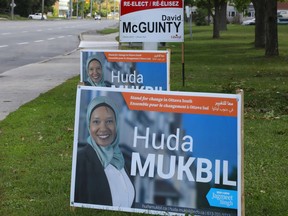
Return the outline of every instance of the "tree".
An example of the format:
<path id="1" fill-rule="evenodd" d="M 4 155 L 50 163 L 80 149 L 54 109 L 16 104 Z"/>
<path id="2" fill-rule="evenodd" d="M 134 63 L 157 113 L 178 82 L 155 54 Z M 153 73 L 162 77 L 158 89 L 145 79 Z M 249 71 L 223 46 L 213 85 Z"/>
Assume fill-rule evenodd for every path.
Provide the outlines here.
<path id="1" fill-rule="evenodd" d="M 208 10 L 208 14 L 211 14 L 213 19 L 213 38 L 216 39 L 220 38 L 220 31 L 223 30 L 227 30 L 227 21 L 226 17 L 227 5 L 227 0 L 197 0 L 197 7 L 200 7 L 205 8 Z M 214 8 L 214 14 L 213 11 L 212 11 Z"/>
<path id="2" fill-rule="evenodd" d="M 279 55 L 278 44 L 278 39 L 277 16 L 277 0 L 252 0 L 253 5 L 255 10 L 256 25 L 255 26 L 255 39 L 254 44 L 256 48 L 265 48 L 265 56 L 269 57 L 273 56 L 277 56 Z M 237 1 L 246 1 L 244 0 L 234 0 Z"/>
<path id="3" fill-rule="evenodd" d="M 208 16 L 208 24 L 210 24 L 210 18 L 212 13 L 213 5 L 212 0 L 195 0 L 195 7 L 196 5 L 199 10 L 199 8 L 207 10 Z"/>
<path id="4" fill-rule="evenodd" d="M 228 2 L 235 4 L 234 5 L 237 9 L 239 12 L 244 12 L 248 7 L 251 2 L 251 0 L 232 0 Z"/>
<path id="5" fill-rule="evenodd" d="M 226 17 L 227 5 L 227 1 L 225 0 L 213 0 L 214 2 L 214 15 L 212 12 L 213 22 L 213 38 L 216 39 L 220 38 L 220 30 L 226 30 L 227 28 L 227 21 Z M 225 18 L 223 18 L 223 13 L 225 13 Z"/>
<path id="6" fill-rule="evenodd" d="M 5 10 L 9 8 L 10 6 L 9 7 L 10 1 L 11 0 L 1 0 L 0 3 L 0 9 L 4 9 Z"/>
<path id="7" fill-rule="evenodd" d="M 255 39 L 254 44 L 256 48 L 265 48 L 265 56 L 279 56 L 278 43 L 278 39 L 277 16 L 277 0 L 251 0 L 253 4 L 255 11 L 256 24 L 255 27 Z M 227 20 L 223 21 L 224 7 L 227 8 L 227 0 L 197 0 L 197 7 L 206 7 L 207 9 L 212 11 L 214 5 L 214 13 L 211 13 L 213 17 L 213 38 L 220 38 L 220 30 L 223 30 L 223 25 L 221 29 L 221 24 Z M 243 9 L 246 4 L 248 3 L 247 0 L 235 0 L 233 1 L 238 7 Z M 221 19 L 221 10 L 222 12 L 222 22 Z M 215 4 L 212 6 L 211 5 L 211 3 Z"/>
<path id="8" fill-rule="evenodd" d="M 279 56 L 278 43 L 278 37 L 277 18 L 277 0 L 265 0 L 266 17 L 265 22 L 266 20 L 265 39 L 265 56 L 269 57 L 274 56 Z"/>
<path id="9" fill-rule="evenodd" d="M 255 37 L 254 44 L 255 48 L 265 48 L 265 24 L 266 18 L 265 5 L 263 2 L 263 0 L 252 0 L 253 6 L 255 10 L 255 18 L 256 22 L 255 27 L 255 34 L 254 39 Z"/>
<path id="10" fill-rule="evenodd" d="M 202 8 L 197 8 L 196 12 L 196 16 L 194 16 L 194 19 L 195 25 L 199 26 L 203 26 L 208 24 L 206 20 L 207 15 L 207 11 Z"/>
<path id="11" fill-rule="evenodd" d="M 220 4 L 220 16 L 219 25 L 220 25 L 219 27 L 221 31 L 223 31 L 227 30 L 227 1 L 221 1 Z"/>
<path id="12" fill-rule="evenodd" d="M 102 3 L 106 2 L 103 0 L 96 0 L 96 2 L 99 6 L 99 14 L 100 12 L 101 16 L 104 16 L 104 13 L 102 11 Z M 107 16 L 107 12 L 105 15 Z"/>
<path id="13" fill-rule="evenodd" d="M 255 26 L 255 47 L 258 48 L 265 48 L 265 56 L 270 57 L 279 55 L 278 44 L 278 39 L 277 16 L 277 0 L 265 0 L 263 4 L 263 0 L 252 0 L 253 5 L 255 10 L 256 25 Z"/>
<path id="14" fill-rule="evenodd" d="M 41 12 L 42 5 L 42 1 L 40 0 L 24 0 L 26 1 L 20 0 L 14 0 L 15 4 L 17 5 L 15 8 L 15 14 L 19 14 L 20 16 L 27 17 L 29 14 L 37 12 Z M 44 12 L 47 13 L 48 11 L 52 11 L 52 7 L 55 3 L 58 0 L 45 0 L 44 3 Z"/>
<path id="15" fill-rule="evenodd" d="M 213 0 L 214 2 L 214 14 L 212 14 L 213 20 L 213 38 L 216 39 L 220 38 L 220 3 L 219 1 L 221 0 Z"/>

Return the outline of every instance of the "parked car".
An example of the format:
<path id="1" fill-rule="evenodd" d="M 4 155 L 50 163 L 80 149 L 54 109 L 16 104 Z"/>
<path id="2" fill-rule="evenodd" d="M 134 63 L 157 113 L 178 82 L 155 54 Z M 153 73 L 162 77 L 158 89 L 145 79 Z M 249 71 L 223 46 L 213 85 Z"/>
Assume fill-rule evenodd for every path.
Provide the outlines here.
<path id="1" fill-rule="evenodd" d="M 278 11 L 277 14 L 278 17 L 288 18 L 288 11 L 284 10 L 286 11 Z"/>
<path id="2" fill-rule="evenodd" d="M 247 20 L 246 20 L 242 22 L 242 25 L 255 25 L 255 18 Z"/>
<path id="3" fill-rule="evenodd" d="M 287 26 L 288 22 L 288 18 L 286 18 L 278 17 L 277 22 L 277 24 L 282 24 L 280 25 L 284 24 L 282 25 L 286 24 Z"/>
<path id="4" fill-rule="evenodd" d="M 95 18 L 93 19 L 97 20 L 101 20 L 101 16 L 99 15 L 95 15 Z"/>
<path id="5" fill-rule="evenodd" d="M 45 21 L 47 18 L 47 17 L 44 13 L 42 17 L 42 13 L 34 13 L 36 14 L 31 14 L 27 17 L 30 19 L 40 20 L 44 19 Z"/>

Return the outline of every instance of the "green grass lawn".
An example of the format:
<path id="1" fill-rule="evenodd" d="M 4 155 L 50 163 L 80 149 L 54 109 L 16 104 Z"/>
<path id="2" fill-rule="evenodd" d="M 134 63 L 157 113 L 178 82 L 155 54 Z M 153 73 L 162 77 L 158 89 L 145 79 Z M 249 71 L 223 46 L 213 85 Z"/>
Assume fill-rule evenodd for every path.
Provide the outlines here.
<path id="1" fill-rule="evenodd" d="M 279 26 L 279 44 L 280 56 L 276 58 L 265 58 L 263 49 L 254 49 L 253 45 L 254 37 L 254 26 L 228 25 L 228 31 L 221 32 L 221 39 L 212 40 L 212 26 L 198 27 L 193 26 L 193 35 L 191 40 L 189 30 L 185 28 L 185 86 L 182 85 L 182 52 L 180 43 L 166 43 L 166 48 L 171 50 L 171 90 L 182 91 L 226 93 L 235 93 L 236 89 L 240 88 L 244 90 L 245 109 L 244 114 L 244 127 L 245 159 L 244 163 L 245 193 L 245 213 L 249 216 L 288 216 L 288 177 L 288 43 L 287 35 L 288 26 Z M 17 215 L 64 215 L 135 215 L 130 213 L 103 211 L 92 209 L 70 209 L 70 184 L 72 161 L 72 153 L 76 86 L 79 80 L 77 76 L 23 106 L 0 123 L 0 215 L 10 216 Z"/>

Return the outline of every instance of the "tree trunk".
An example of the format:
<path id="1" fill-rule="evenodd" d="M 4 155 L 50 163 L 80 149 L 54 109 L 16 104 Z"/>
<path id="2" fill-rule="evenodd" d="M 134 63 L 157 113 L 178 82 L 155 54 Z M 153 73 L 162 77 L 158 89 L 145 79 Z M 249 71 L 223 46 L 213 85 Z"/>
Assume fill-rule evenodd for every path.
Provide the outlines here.
<path id="1" fill-rule="evenodd" d="M 253 5 L 255 10 L 255 16 L 256 20 L 255 29 L 255 39 L 254 44 L 255 48 L 265 48 L 265 20 L 266 14 L 265 9 L 265 5 L 263 2 L 263 0 L 252 0 Z"/>
<path id="2" fill-rule="evenodd" d="M 213 16 L 213 38 L 215 39 L 219 39 L 220 37 L 220 23 L 219 25 L 220 21 L 220 7 L 219 0 L 214 0 L 214 4 L 215 14 Z"/>
<path id="3" fill-rule="evenodd" d="M 220 4 L 220 27 L 219 27 L 221 31 L 226 31 L 227 29 L 227 2 L 224 0 L 225 1 L 221 1 Z"/>
<path id="4" fill-rule="evenodd" d="M 274 56 L 279 56 L 278 43 L 278 37 L 277 18 L 277 0 L 266 0 L 265 3 L 267 13 L 266 18 L 266 41 L 265 52 L 265 56 L 269 57 Z"/>

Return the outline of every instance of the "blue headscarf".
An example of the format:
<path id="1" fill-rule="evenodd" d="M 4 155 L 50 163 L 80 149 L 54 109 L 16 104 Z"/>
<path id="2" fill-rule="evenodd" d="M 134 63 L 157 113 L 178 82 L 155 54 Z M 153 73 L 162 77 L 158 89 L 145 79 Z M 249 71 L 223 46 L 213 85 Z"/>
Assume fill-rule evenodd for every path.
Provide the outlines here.
<path id="1" fill-rule="evenodd" d="M 124 166 L 124 158 L 121 151 L 119 147 L 119 132 L 118 115 L 118 111 L 116 106 L 109 97 L 100 96 L 95 98 L 89 103 L 87 110 L 87 122 L 88 126 L 89 136 L 87 139 L 87 141 L 93 148 L 98 156 L 103 167 L 105 168 L 110 164 L 111 164 L 119 170 L 123 168 Z M 95 107 L 99 107 L 101 106 L 106 106 L 110 108 L 114 111 L 116 123 L 116 136 L 114 140 L 110 145 L 105 147 L 98 145 L 92 137 L 90 133 L 90 121 L 91 115 Z"/>
<path id="2" fill-rule="evenodd" d="M 88 81 L 91 85 L 92 86 L 105 86 L 104 79 L 104 74 L 103 70 L 102 63 L 97 57 L 98 56 L 92 55 L 87 59 L 86 63 L 86 67 L 87 79 L 87 83 Z M 98 82 L 97 83 L 92 80 L 89 75 L 89 65 L 91 61 L 92 61 L 95 60 L 99 62 L 101 66 L 102 70 L 102 76 L 100 81 Z"/>

